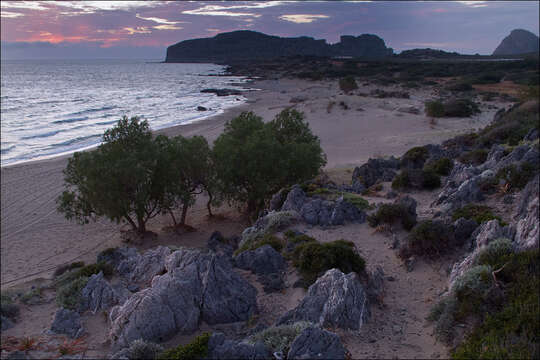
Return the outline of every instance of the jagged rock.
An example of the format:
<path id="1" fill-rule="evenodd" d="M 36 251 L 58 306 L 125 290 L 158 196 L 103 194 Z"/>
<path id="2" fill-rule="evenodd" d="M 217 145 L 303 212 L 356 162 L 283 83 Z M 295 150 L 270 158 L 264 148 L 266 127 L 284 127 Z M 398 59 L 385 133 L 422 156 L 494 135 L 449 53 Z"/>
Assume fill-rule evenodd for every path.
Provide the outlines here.
<path id="1" fill-rule="evenodd" d="M 445 212 L 449 212 L 458 208 L 460 208 L 469 203 L 473 202 L 482 201 L 484 197 L 478 183 L 484 178 L 480 174 L 463 182 L 458 188 L 453 190 L 451 189 L 444 190 L 440 193 L 436 203 L 441 205 L 441 209 Z"/>
<path id="2" fill-rule="evenodd" d="M 447 152 L 440 146 L 442 145 L 432 144 L 428 144 L 423 147 L 426 148 L 428 152 L 428 157 L 425 163 L 429 162 L 439 160 L 440 158 L 448 156 Z"/>
<path id="3" fill-rule="evenodd" d="M 235 248 L 226 242 L 224 236 L 218 231 L 214 231 L 210 237 L 207 243 L 207 247 L 211 250 L 217 253 L 225 255 L 229 257 L 233 254 Z"/>
<path id="4" fill-rule="evenodd" d="M 415 219 L 415 221 L 417 217 L 416 206 L 417 208 L 417 203 L 415 199 L 407 195 L 402 197 L 393 202 L 396 204 L 398 204 L 402 206 L 402 207 L 410 217 Z"/>
<path id="5" fill-rule="evenodd" d="M 294 309 L 289 311 L 279 319 L 278 325 L 300 321 L 309 321 L 324 327 L 336 327 L 346 329 L 358 330 L 369 317 L 369 304 L 367 294 L 356 273 L 352 272 L 346 275 L 337 269 L 330 269 L 313 284 L 309 288 L 307 294 L 299 305 Z"/>
<path id="6" fill-rule="evenodd" d="M 160 342 L 177 333 L 191 333 L 196 330 L 201 319 L 210 324 L 246 321 L 257 311 L 256 302 L 256 290 L 233 270 L 228 260 L 212 252 L 208 253 L 193 249 L 183 249 L 173 253 L 165 259 L 166 274 L 154 277 L 151 287 L 134 294 L 124 305 L 115 307 L 111 310 L 110 319 L 112 324 L 110 334 L 114 347 L 120 349 L 138 338 L 149 341 Z"/>
<path id="7" fill-rule="evenodd" d="M 222 333 L 213 333 L 210 338 L 208 344 L 208 359 L 269 359 L 273 358 L 270 350 L 260 341 L 256 342 L 255 344 L 251 344 L 244 342 L 225 339 L 225 335 Z"/>
<path id="8" fill-rule="evenodd" d="M 116 269 L 119 264 L 124 260 L 131 257 L 135 257 L 139 254 L 136 249 L 132 247 L 119 247 L 121 248 L 108 249 L 99 253 L 97 256 L 97 263 L 105 263 L 110 265 Z"/>
<path id="9" fill-rule="evenodd" d="M 126 278 L 131 282 L 140 283 L 147 283 L 151 281 L 153 277 L 159 274 L 162 274 L 165 269 L 164 261 L 167 256 L 171 254 L 171 249 L 164 246 L 159 246 L 155 248 L 147 250 L 143 255 L 139 254 L 127 258 L 121 261 L 116 269 L 118 273 Z"/>
<path id="10" fill-rule="evenodd" d="M 291 344 L 290 349 L 287 355 L 287 359 L 345 359 L 346 350 L 342 344 L 339 336 L 334 333 L 328 331 L 317 327 L 308 327 L 301 332 L 293 341 Z"/>
<path id="11" fill-rule="evenodd" d="M 286 211 L 273 211 L 263 216 L 258 218 L 254 225 L 245 229 L 242 233 L 240 242 L 238 246 L 241 247 L 254 241 L 261 236 L 262 236 L 271 231 L 275 232 L 280 231 L 289 226 L 301 220 L 301 216 L 294 210 L 290 210 Z"/>
<path id="12" fill-rule="evenodd" d="M 303 206 L 306 200 L 306 196 L 304 192 L 299 185 L 294 185 L 287 195 L 286 199 L 281 208 L 281 211 L 289 211 L 293 210 L 294 211 L 299 212 Z"/>
<path id="13" fill-rule="evenodd" d="M 271 274 L 260 275 L 258 278 L 259 283 L 263 284 L 263 289 L 265 293 L 269 293 L 281 291 L 285 288 L 285 284 L 283 279 L 283 275 L 280 273 L 269 273 Z"/>
<path id="14" fill-rule="evenodd" d="M 453 225 L 454 229 L 454 235 L 457 241 L 461 243 L 465 243 L 469 239 L 479 224 L 475 220 L 471 219 L 460 218 L 455 221 Z"/>
<path id="15" fill-rule="evenodd" d="M 526 135 L 524 138 L 525 141 L 533 141 L 539 138 L 539 133 L 538 129 L 532 128 Z"/>
<path id="16" fill-rule="evenodd" d="M 251 270 L 252 273 L 261 275 L 274 273 L 278 273 L 284 270 L 285 266 L 285 261 L 281 255 L 269 245 L 265 245 L 254 250 L 245 251 L 237 255 L 234 259 L 235 266 L 245 270 Z"/>
<path id="17" fill-rule="evenodd" d="M 502 158 L 504 157 L 505 149 L 504 147 L 498 144 L 494 144 L 496 145 L 493 145 L 488 154 L 486 161 L 477 168 L 481 171 L 483 171 L 489 169 L 493 169 Z"/>
<path id="18" fill-rule="evenodd" d="M 396 174 L 394 170 L 399 167 L 399 160 L 393 157 L 389 159 L 369 159 L 368 162 L 354 169 L 351 182 L 353 187 L 355 187 L 355 183 L 358 182 L 367 188 L 375 184 L 380 181 L 391 181 Z"/>
<path id="19" fill-rule="evenodd" d="M 89 310 L 94 314 L 98 311 L 107 309 L 118 303 L 119 300 L 110 284 L 105 280 L 102 270 L 99 274 L 95 274 L 90 277 L 86 285 L 81 292 L 81 303 L 79 307 L 79 311 L 82 312 Z"/>
<path id="20" fill-rule="evenodd" d="M 279 211 L 282 207 L 286 198 L 286 189 L 282 189 L 273 195 L 270 201 L 268 210 L 271 211 Z"/>
<path id="21" fill-rule="evenodd" d="M 361 211 L 354 205 L 340 197 L 335 203 L 330 216 L 330 225 L 341 225 L 345 222 L 356 222 L 361 223 L 365 222 L 366 216 L 365 212 Z"/>
<path id="22" fill-rule="evenodd" d="M 501 169 L 510 165 L 520 163 L 525 155 L 531 150 L 531 145 L 520 145 L 513 149 L 512 152 L 500 159 L 492 169 L 495 172 Z"/>
<path id="23" fill-rule="evenodd" d="M 81 336 L 84 331 L 79 313 L 68 309 L 61 308 L 56 311 L 53 322 L 50 329 L 51 332 L 57 334 L 63 334 L 67 335 L 72 338 L 77 338 Z"/>
<path id="24" fill-rule="evenodd" d="M 539 217 L 540 219 L 539 206 L 540 176 L 536 175 L 534 179 L 528 183 L 526 187 L 521 192 L 515 217 L 517 219 L 516 230 L 514 241 L 516 250 L 521 251 L 533 248 L 538 248 L 539 244 L 540 230 Z"/>
<path id="25" fill-rule="evenodd" d="M 383 306 L 383 301 L 385 292 L 384 283 L 384 272 L 381 266 L 378 265 L 369 275 L 369 278 L 367 288 L 366 288 L 369 299 L 371 303 L 376 303 L 380 306 Z"/>

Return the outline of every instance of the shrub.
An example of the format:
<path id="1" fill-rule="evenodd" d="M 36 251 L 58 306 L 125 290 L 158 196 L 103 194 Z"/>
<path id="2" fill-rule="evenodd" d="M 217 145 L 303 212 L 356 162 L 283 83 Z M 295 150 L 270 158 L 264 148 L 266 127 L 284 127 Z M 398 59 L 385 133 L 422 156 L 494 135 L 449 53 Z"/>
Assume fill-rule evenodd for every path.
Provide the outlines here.
<path id="1" fill-rule="evenodd" d="M 422 184 L 423 188 L 428 189 L 434 189 L 440 187 L 441 183 L 440 177 L 434 171 L 430 170 L 426 171 L 425 169 L 423 172 L 422 170 L 422 178 L 423 176 Z"/>
<path id="2" fill-rule="evenodd" d="M 442 102 L 438 101 L 427 101 L 425 104 L 425 112 L 428 116 L 433 117 L 444 117 L 445 113 L 444 106 Z"/>
<path id="3" fill-rule="evenodd" d="M 494 122 L 483 129 L 479 133 L 478 144 L 484 147 L 490 147 L 494 144 L 501 144 L 505 143 L 513 146 L 518 145 L 525 135 L 532 129 L 539 129 L 539 117 L 538 106 L 531 109 L 523 110 L 517 107 L 500 115 L 500 120 Z"/>
<path id="4" fill-rule="evenodd" d="M 507 261 L 511 254 L 513 254 L 513 249 L 511 240 L 504 238 L 500 238 L 492 241 L 486 246 L 481 249 L 474 259 L 474 263 L 478 265 L 488 265 L 496 269 L 502 267 Z"/>
<path id="5" fill-rule="evenodd" d="M 298 214 L 293 211 L 274 211 L 269 213 L 264 217 L 259 219 L 253 227 L 246 229 L 242 235 L 242 238 L 239 245 L 242 247 L 246 245 L 249 247 L 253 243 L 257 241 L 266 235 L 280 230 L 294 223 L 298 218 Z"/>
<path id="6" fill-rule="evenodd" d="M 186 345 L 180 345 L 177 347 L 165 350 L 159 355 L 158 359 L 185 360 L 193 360 L 205 358 L 208 354 L 208 344 L 210 337 L 210 333 L 205 333 L 198 336 L 190 343 Z"/>
<path id="7" fill-rule="evenodd" d="M 26 292 L 21 296 L 20 301 L 25 304 L 28 305 L 34 305 L 39 304 L 43 302 L 43 299 L 42 288 L 38 287 L 35 287 Z"/>
<path id="8" fill-rule="evenodd" d="M 471 151 L 465 152 L 460 155 L 458 159 L 461 162 L 465 164 L 474 165 L 479 165 L 483 163 L 487 160 L 488 152 L 486 149 L 476 149 Z"/>
<path id="9" fill-rule="evenodd" d="M 369 202 L 365 199 L 358 195 L 350 193 L 344 193 L 343 196 L 344 201 L 345 201 L 355 206 L 360 210 L 365 210 L 369 208 L 370 206 Z"/>
<path id="10" fill-rule="evenodd" d="M 348 76 L 339 80 L 339 85 L 340 89 L 346 93 L 348 93 L 351 91 L 358 89 L 358 86 L 354 77 L 352 76 Z"/>
<path id="11" fill-rule="evenodd" d="M 479 224 L 492 220 L 498 220 L 501 226 L 507 225 L 501 220 L 501 218 L 493 214 L 491 209 L 489 206 L 473 204 L 467 204 L 461 208 L 454 211 L 452 215 L 452 218 L 454 221 L 460 218 L 471 219 L 475 220 Z"/>
<path id="12" fill-rule="evenodd" d="M 446 157 L 443 157 L 437 160 L 433 160 L 429 162 L 424 165 L 424 171 L 431 171 L 439 175 L 444 176 L 448 176 L 453 168 L 454 165 L 452 160 Z"/>
<path id="13" fill-rule="evenodd" d="M 453 229 L 440 221 L 427 220 L 419 223 L 413 227 L 410 233 L 407 237 L 406 242 L 400 249 L 400 257 L 407 258 L 413 255 L 432 257 L 438 256 L 446 252 L 454 245 L 455 241 Z"/>
<path id="14" fill-rule="evenodd" d="M 409 175 L 407 170 L 403 170 L 400 174 L 397 174 L 394 178 L 392 182 L 391 187 L 396 190 L 404 190 L 410 188 L 411 184 L 410 183 Z"/>
<path id="15" fill-rule="evenodd" d="M 429 152 L 426 147 L 420 146 L 422 147 L 414 147 L 410 149 L 402 156 L 400 160 L 400 164 L 401 168 L 422 168 L 425 162 L 429 156 Z"/>
<path id="16" fill-rule="evenodd" d="M 429 190 L 437 188 L 441 185 L 441 181 L 439 176 L 432 170 L 419 170 L 414 169 L 410 170 L 403 170 L 400 174 L 396 175 L 392 183 L 392 188 L 396 190 L 400 190 L 402 191 L 411 188 L 427 189 Z"/>
<path id="17" fill-rule="evenodd" d="M 18 305 L 14 304 L 11 296 L 5 293 L 2 293 L 0 301 L 0 315 L 9 318 L 13 320 L 18 316 L 20 311 Z"/>
<path id="18" fill-rule="evenodd" d="M 519 96 L 522 101 L 534 100 L 538 100 L 540 97 L 540 87 L 537 82 L 537 84 L 535 85 L 530 85 L 526 87 L 521 89 Z"/>
<path id="19" fill-rule="evenodd" d="M 80 268 L 74 268 L 73 270 L 67 271 L 63 273 L 55 279 L 56 287 L 61 286 L 66 284 L 72 281 L 82 277 L 89 277 L 100 272 L 103 272 L 104 276 L 110 276 L 113 274 L 113 270 L 112 266 L 103 262 L 87 265 Z"/>
<path id="20" fill-rule="evenodd" d="M 78 262 L 74 262 L 72 263 L 59 266 L 55 271 L 53 275 L 55 277 L 57 277 L 61 275 L 67 271 L 73 270 L 73 269 L 82 267 L 84 266 L 84 262 L 80 261 Z"/>
<path id="21" fill-rule="evenodd" d="M 156 359 L 160 353 L 164 351 L 163 347 L 155 343 L 149 342 L 142 339 L 137 339 L 130 344 L 128 348 L 124 351 L 129 359 Z"/>
<path id="22" fill-rule="evenodd" d="M 275 236 L 271 234 L 265 234 L 254 242 L 246 243 L 236 250 L 234 254 L 235 255 L 239 254 L 245 251 L 251 250 L 255 250 L 265 245 L 269 245 L 273 248 L 278 252 L 282 251 L 284 245 L 282 240 Z"/>
<path id="23" fill-rule="evenodd" d="M 64 285 L 60 286 L 57 290 L 56 297 L 56 301 L 58 305 L 67 309 L 76 310 L 77 307 L 81 300 L 81 294 L 82 290 L 86 285 L 88 281 L 88 277 L 80 277 Z"/>
<path id="24" fill-rule="evenodd" d="M 470 116 L 480 112 L 479 108 L 475 103 L 470 100 L 466 99 L 459 99 L 455 100 L 452 100 L 444 104 L 444 116 L 447 117 L 470 117 Z"/>
<path id="25" fill-rule="evenodd" d="M 312 323 L 302 321 L 289 325 L 272 326 L 248 338 L 248 342 L 253 344 L 261 340 L 272 352 L 281 352 L 285 354 L 287 353 L 293 340 L 305 329 L 310 326 L 312 326 Z"/>
<path id="26" fill-rule="evenodd" d="M 293 264 L 299 271 L 306 283 L 310 285 L 315 282 L 318 277 L 328 270 L 333 268 L 337 268 L 345 273 L 349 273 L 353 271 L 360 274 L 364 271 L 366 261 L 357 254 L 353 243 L 345 240 L 338 240 L 328 243 L 308 242 L 297 246 L 294 251 L 293 256 Z"/>
<path id="27" fill-rule="evenodd" d="M 460 92 L 467 91 L 472 91 L 473 89 L 472 85 L 470 83 L 464 82 L 457 82 L 459 83 L 452 84 L 447 86 L 446 89 L 452 91 Z"/>
<path id="28" fill-rule="evenodd" d="M 373 227 L 377 226 L 384 223 L 388 224 L 392 224 L 399 220 L 400 220 L 402 225 L 405 229 L 410 230 L 416 223 L 416 219 L 410 214 L 406 210 L 402 205 L 398 204 L 381 204 L 378 208 L 376 212 L 372 214 L 367 217 L 368 224 Z"/>
<path id="29" fill-rule="evenodd" d="M 526 162 L 522 162 L 520 165 L 512 164 L 501 169 L 497 172 L 496 177 L 498 180 L 502 179 L 509 184 L 512 190 L 524 188 L 527 184 L 535 175 L 538 171 L 538 167 L 533 164 Z"/>

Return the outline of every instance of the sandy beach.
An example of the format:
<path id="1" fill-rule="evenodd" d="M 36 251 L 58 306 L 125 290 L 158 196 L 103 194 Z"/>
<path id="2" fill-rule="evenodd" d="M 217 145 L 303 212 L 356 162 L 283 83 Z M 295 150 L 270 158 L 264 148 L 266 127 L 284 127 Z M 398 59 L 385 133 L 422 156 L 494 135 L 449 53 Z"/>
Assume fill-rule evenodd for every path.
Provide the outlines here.
<path id="1" fill-rule="evenodd" d="M 326 170 L 343 170 L 359 165 L 371 157 L 395 155 L 399 156 L 410 147 L 431 143 L 438 143 L 457 134 L 482 127 L 491 121 L 495 112 L 505 104 L 490 103 L 481 105 L 482 113 L 470 118 L 441 118 L 434 123 L 422 113 L 424 100 L 436 97 L 433 88 L 410 89 L 410 99 L 386 98 L 382 99 L 357 95 L 382 87 L 366 84 L 354 93 L 348 95 L 341 92 L 336 81 L 306 81 L 293 79 L 255 81 L 251 86 L 259 90 L 246 93 L 247 102 L 218 115 L 196 123 L 177 126 L 157 131 L 170 136 L 181 134 L 185 136 L 203 135 L 211 142 L 222 132 L 225 122 L 243 111 L 252 111 L 268 121 L 285 108 L 292 107 L 303 112 L 314 133 L 319 136 L 328 159 Z M 63 189 L 63 170 L 66 166 L 68 156 L 24 163 L 1 168 L 1 284 L 3 289 L 34 279 L 50 277 L 57 266 L 79 260 L 93 262 L 97 253 L 105 248 L 119 245 L 121 225 L 112 223 L 105 219 L 83 226 L 68 221 L 56 211 L 55 200 Z M 222 208 L 218 212 L 225 216 L 207 225 L 203 203 L 199 201 L 188 215 L 188 223 L 198 231 L 182 234 L 170 234 L 162 229 L 169 223 L 168 218 L 154 219 L 149 223 L 149 229 L 161 235 L 158 242 L 171 240 L 180 245 L 204 246 L 209 234 L 214 230 L 220 230 L 227 235 L 238 234 L 244 227 L 234 209 Z M 420 114 L 412 114 L 406 111 L 411 107 L 418 109 Z M 399 87 L 384 87 L 385 91 Z"/>

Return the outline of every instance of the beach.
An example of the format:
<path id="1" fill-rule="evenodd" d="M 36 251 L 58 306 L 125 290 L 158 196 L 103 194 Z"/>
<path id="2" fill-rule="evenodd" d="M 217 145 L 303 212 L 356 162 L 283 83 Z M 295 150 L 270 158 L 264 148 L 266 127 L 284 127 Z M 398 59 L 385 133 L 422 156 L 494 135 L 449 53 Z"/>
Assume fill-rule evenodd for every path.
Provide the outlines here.
<path id="1" fill-rule="evenodd" d="M 400 155 L 411 147 L 431 143 L 439 143 L 458 134 L 480 128 L 492 121 L 495 111 L 510 103 L 481 103 L 481 113 L 469 118 L 448 118 L 432 121 L 423 113 L 423 102 L 437 96 L 433 87 L 407 90 L 411 98 L 379 98 L 357 95 L 379 88 L 391 90 L 398 87 L 363 84 L 356 93 L 346 94 L 339 90 L 337 81 L 312 81 L 292 79 L 254 81 L 250 86 L 259 90 L 246 92 L 247 102 L 200 122 L 163 129 L 156 132 L 171 136 L 180 134 L 184 136 L 203 135 L 210 143 L 218 137 L 227 121 L 244 111 L 252 111 L 268 122 L 283 109 L 290 107 L 303 112 L 312 130 L 320 139 L 328 160 L 325 171 L 345 174 L 372 157 Z M 127 229 L 126 225 L 112 223 L 103 218 L 83 226 L 67 220 L 56 211 L 55 199 L 63 190 L 63 173 L 69 155 L 1 167 L 1 285 L 3 290 L 32 280 L 50 278 L 57 266 L 76 261 L 94 262 L 97 252 L 121 244 L 121 230 Z M 168 217 L 157 217 L 149 222 L 148 229 L 158 234 L 158 239 L 151 244 L 142 244 L 149 247 L 169 242 L 179 245 L 204 247 L 211 232 L 218 229 L 227 236 L 238 235 L 247 224 L 234 208 L 224 207 L 217 211 L 221 216 L 210 221 L 206 218 L 205 202 L 201 197 L 189 212 L 187 222 L 197 231 L 180 233 L 167 230 L 170 221 Z"/>

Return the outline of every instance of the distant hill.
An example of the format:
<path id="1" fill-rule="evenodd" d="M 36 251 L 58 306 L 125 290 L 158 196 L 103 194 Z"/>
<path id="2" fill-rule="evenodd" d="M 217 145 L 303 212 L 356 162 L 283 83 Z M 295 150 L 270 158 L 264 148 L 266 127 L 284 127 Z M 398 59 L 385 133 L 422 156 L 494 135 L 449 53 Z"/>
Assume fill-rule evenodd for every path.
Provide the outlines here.
<path id="1" fill-rule="evenodd" d="M 445 59 L 454 58 L 462 56 L 462 55 L 456 52 L 447 52 L 442 50 L 438 50 L 429 48 L 423 49 L 416 49 L 406 50 L 395 56 L 395 57 L 407 59 Z"/>
<path id="2" fill-rule="evenodd" d="M 339 44 L 327 44 L 325 40 L 317 40 L 311 37 L 284 38 L 276 36 L 271 36 L 258 32 L 243 30 L 219 34 L 212 38 L 193 39 L 180 42 L 167 48 L 166 62 L 214 62 L 223 63 L 242 60 L 268 59 L 286 56 L 306 55 L 311 56 L 338 57 L 356 57 L 370 59 L 377 59 L 392 55 L 394 50 L 386 47 L 384 40 L 375 35 L 365 34 L 356 37 L 348 35 L 341 36 Z"/>
<path id="3" fill-rule="evenodd" d="M 520 29 L 515 29 L 508 36 L 504 38 L 500 44 L 493 53 L 493 55 L 512 55 L 530 53 L 534 53 L 539 52 L 539 37 L 533 33 L 526 30 Z"/>

